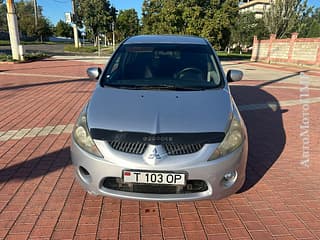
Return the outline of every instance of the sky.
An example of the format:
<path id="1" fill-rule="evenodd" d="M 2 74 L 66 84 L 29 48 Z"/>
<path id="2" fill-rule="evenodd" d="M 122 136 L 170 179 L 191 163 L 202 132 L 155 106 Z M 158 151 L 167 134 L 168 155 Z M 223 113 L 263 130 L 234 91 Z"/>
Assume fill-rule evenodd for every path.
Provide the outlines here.
<path id="1" fill-rule="evenodd" d="M 73 0 L 37 0 L 38 5 L 43 7 L 43 15 L 45 16 L 55 25 L 60 19 L 63 20 L 65 19 L 65 12 L 71 12 L 72 8 L 71 1 Z M 142 5 L 143 0 L 110 0 L 110 2 L 115 8 L 119 10 L 124 9 L 135 8 L 139 15 L 141 15 L 141 11 Z M 308 0 L 308 4 L 311 6 L 320 7 L 320 0 Z"/>
<path id="2" fill-rule="evenodd" d="M 43 15 L 47 17 L 54 25 L 61 19 L 61 20 L 65 20 L 65 12 L 71 12 L 72 10 L 72 3 L 71 5 L 72 0 L 37 0 L 37 4 L 43 8 Z M 111 5 L 113 5 L 117 10 L 133 8 L 137 11 L 139 15 L 141 15 L 141 11 L 142 5 L 143 0 L 110 0 Z"/>

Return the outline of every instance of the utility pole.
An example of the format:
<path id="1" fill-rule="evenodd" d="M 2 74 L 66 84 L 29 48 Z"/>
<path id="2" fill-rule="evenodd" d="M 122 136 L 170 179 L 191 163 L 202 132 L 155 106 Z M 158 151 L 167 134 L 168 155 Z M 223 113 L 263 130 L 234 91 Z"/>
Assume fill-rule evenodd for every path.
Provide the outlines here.
<path id="1" fill-rule="evenodd" d="M 20 60 L 19 47 L 20 42 L 19 35 L 18 25 L 17 18 L 15 11 L 14 4 L 13 0 L 8 0 L 6 1 L 7 7 L 7 15 L 8 27 L 9 31 L 11 48 L 12 54 L 12 58 L 15 60 Z"/>
<path id="2" fill-rule="evenodd" d="M 97 41 L 98 53 L 99 58 L 101 55 L 101 51 L 100 38 L 100 33 L 98 33 Z"/>
<path id="3" fill-rule="evenodd" d="M 112 39 L 113 53 L 115 50 L 115 24 L 117 11 L 115 7 L 112 5 L 111 9 L 112 21 L 111 25 L 112 27 Z"/>
<path id="4" fill-rule="evenodd" d="M 34 6 L 34 10 L 35 24 L 35 30 L 37 30 L 38 22 L 38 17 L 37 4 L 37 0 L 33 0 Z"/>
<path id="5" fill-rule="evenodd" d="M 35 32 L 38 37 L 38 13 L 37 0 L 33 0 L 34 7 L 34 11 L 35 25 Z M 43 42 L 42 37 L 42 35 L 40 35 L 40 41 Z"/>
<path id="6" fill-rule="evenodd" d="M 75 0 L 72 0 L 72 10 L 73 20 L 73 24 L 74 40 L 75 48 L 79 48 L 79 39 L 77 25 L 76 26 L 77 19 L 77 15 L 75 14 L 77 14 L 75 10 L 76 8 L 75 4 Z"/>
<path id="7" fill-rule="evenodd" d="M 112 33 L 113 47 L 113 53 L 115 50 L 115 23 L 113 20 L 112 25 Z"/>

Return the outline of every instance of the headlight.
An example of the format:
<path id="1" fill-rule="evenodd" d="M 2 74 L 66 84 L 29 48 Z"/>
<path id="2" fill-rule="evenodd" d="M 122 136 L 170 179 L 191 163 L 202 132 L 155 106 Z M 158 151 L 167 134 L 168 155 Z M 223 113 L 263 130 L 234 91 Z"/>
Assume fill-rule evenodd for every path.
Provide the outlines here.
<path id="1" fill-rule="evenodd" d="M 103 157 L 93 141 L 89 133 L 89 131 L 87 125 L 87 120 L 86 113 L 87 107 L 85 107 L 81 113 L 73 130 L 73 137 L 76 143 L 84 150 L 98 157 Z"/>
<path id="2" fill-rule="evenodd" d="M 233 116 L 229 129 L 224 139 L 217 148 L 214 152 L 209 159 L 209 161 L 212 160 L 222 157 L 232 152 L 238 148 L 243 142 L 245 137 L 243 131 L 240 121 Z"/>

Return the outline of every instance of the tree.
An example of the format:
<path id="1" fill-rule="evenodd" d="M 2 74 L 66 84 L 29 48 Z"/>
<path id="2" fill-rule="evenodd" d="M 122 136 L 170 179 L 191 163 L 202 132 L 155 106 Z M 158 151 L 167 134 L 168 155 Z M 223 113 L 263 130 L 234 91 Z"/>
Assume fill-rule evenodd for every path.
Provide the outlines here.
<path id="1" fill-rule="evenodd" d="M 228 0 L 222 1 L 214 0 L 208 9 L 205 18 L 204 26 L 202 32 L 202 36 L 207 38 L 217 49 L 225 49 L 229 43 L 231 34 L 231 30 L 235 22 L 239 12 L 238 5 L 238 0 Z"/>
<path id="2" fill-rule="evenodd" d="M 189 1 L 187 5 L 183 6 L 184 5 L 180 4 L 179 8 L 182 13 L 182 20 L 184 29 L 183 33 L 185 34 L 192 35 L 196 35 L 200 36 L 202 32 L 202 30 L 204 23 L 203 19 L 205 18 L 206 14 L 206 10 L 208 7 L 207 3 L 197 4 L 194 2 Z"/>
<path id="3" fill-rule="evenodd" d="M 247 12 L 245 13 L 241 13 L 237 18 L 233 28 L 232 27 L 231 36 L 231 42 L 232 44 L 236 44 L 239 46 L 248 46 L 252 45 L 253 39 L 255 35 L 260 39 L 264 38 L 268 38 L 269 36 L 268 30 L 266 28 L 262 19 L 260 19 L 256 18 L 254 13 L 252 12 Z"/>
<path id="4" fill-rule="evenodd" d="M 159 16 L 161 12 L 162 6 L 163 4 L 161 0 L 144 0 L 142 7 L 142 23 L 143 27 L 142 29 L 143 33 L 147 34 L 152 33 L 158 33 L 157 25 L 160 21 L 160 17 Z"/>
<path id="5" fill-rule="evenodd" d="M 265 12 L 263 19 L 267 28 L 270 33 L 276 34 L 276 38 L 282 38 L 289 37 L 291 33 L 298 30 L 298 26 L 302 19 L 300 18 L 304 16 L 303 12 L 307 11 L 307 1 L 305 0 L 302 3 L 302 0 L 277 0 L 272 2 L 268 11 Z"/>
<path id="6" fill-rule="evenodd" d="M 170 0 L 165 0 L 163 3 L 163 8 L 161 9 L 160 20 L 156 25 L 158 32 L 164 34 L 180 34 L 185 32 L 185 24 L 187 24 L 183 22 L 182 16 L 184 8 L 184 4 L 180 1 Z M 188 2 L 186 1 L 185 5 Z"/>
<path id="7" fill-rule="evenodd" d="M 40 39 L 49 37 L 52 33 L 52 27 L 50 21 L 42 15 L 42 7 L 38 5 L 38 23 L 37 28 L 35 25 L 34 6 L 32 2 L 30 1 L 25 1 L 20 1 L 15 3 L 16 7 L 16 10 L 18 21 L 20 31 L 23 36 L 31 38 L 36 38 Z"/>
<path id="8" fill-rule="evenodd" d="M 107 0 L 81 0 L 77 6 L 77 15 L 82 21 L 90 35 L 94 36 L 94 40 L 96 40 L 99 34 L 107 32 L 111 30 L 111 24 L 115 19 L 116 9 L 110 6 L 110 2 Z"/>
<path id="9" fill-rule="evenodd" d="M 315 19 L 313 19 L 312 24 L 311 23 L 310 28 L 306 37 L 311 38 L 320 37 L 320 21 Z"/>
<path id="10" fill-rule="evenodd" d="M 303 19 L 300 21 L 299 26 L 299 30 L 298 30 L 300 38 L 301 37 L 305 37 L 309 38 L 320 37 L 320 8 L 315 9 L 311 8 L 313 9 L 308 9 Z"/>
<path id="11" fill-rule="evenodd" d="M 41 43 L 44 40 L 48 40 L 49 37 L 53 35 L 53 27 L 49 20 L 46 18 L 39 18 L 38 21 L 38 23 L 36 31 L 36 35 L 40 37 Z"/>
<path id="12" fill-rule="evenodd" d="M 194 0 L 146 0 L 143 2 L 142 17 L 142 23 L 143 27 L 142 31 L 145 33 L 172 34 L 179 34 L 200 35 L 202 26 L 203 26 L 205 13 L 208 7 L 208 2 L 210 1 L 204 0 L 200 1 Z"/>
<path id="13" fill-rule="evenodd" d="M 238 0 L 144 0 L 142 11 L 142 32 L 146 33 L 175 34 L 185 34 L 202 36 L 208 38 L 210 42 L 218 48 L 224 48 L 229 42 L 231 28 L 234 23 L 235 18 L 238 14 Z"/>
<path id="14" fill-rule="evenodd" d="M 126 10 L 120 10 L 119 14 L 116 21 L 117 28 L 120 34 L 122 39 L 124 39 L 130 36 L 137 35 L 139 31 L 139 23 L 138 14 L 135 9 L 130 9 Z"/>
<path id="15" fill-rule="evenodd" d="M 16 11 L 18 22 L 19 28 L 21 35 L 23 35 L 27 37 L 32 37 L 36 35 L 35 22 L 34 12 L 33 5 L 29 2 L 20 1 L 15 3 L 16 7 Z M 40 10 L 39 13 L 40 15 Z"/>
<path id="16" fill-rule="evenodd" d="M 0 32 L 2 31 L 7 32 L 8 30 L 7 22 L 6 11 L 6 6 L 3 2 L 3 0 L 0 0 Z"/>
<path id="17" fill-rule="evenodd" d="M 68 37 L 72 37 L 73 35 L 73 30 L 71 26 L 65 22 L 61 20 L 56 24 L 55 28 L 55 32 L 54 30 L 56 36 Z"/>

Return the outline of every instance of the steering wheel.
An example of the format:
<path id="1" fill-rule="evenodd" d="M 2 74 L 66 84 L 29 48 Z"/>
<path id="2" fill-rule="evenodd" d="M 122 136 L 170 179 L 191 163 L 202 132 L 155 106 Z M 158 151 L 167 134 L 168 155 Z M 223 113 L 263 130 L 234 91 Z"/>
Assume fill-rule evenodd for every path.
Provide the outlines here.
<path id="1" fill-rule="evenodd" d="M 201 70 L 197 68 L 196 68 L 189 67 L 185 68 L 179 71 L 175 74 L 176 78 L 181 79 L 186 75 L 191 74 L 199 74 L 200 76 L 202 75 L 202 71 Z"/>

